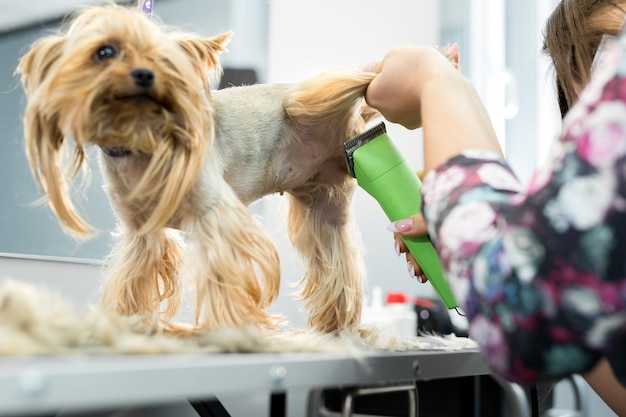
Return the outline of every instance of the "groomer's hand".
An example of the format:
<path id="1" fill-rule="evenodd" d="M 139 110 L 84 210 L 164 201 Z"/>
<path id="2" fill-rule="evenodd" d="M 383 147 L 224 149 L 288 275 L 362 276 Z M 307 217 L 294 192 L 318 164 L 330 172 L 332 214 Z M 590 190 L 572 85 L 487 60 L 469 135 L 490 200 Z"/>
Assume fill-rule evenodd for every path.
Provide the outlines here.
<path id="1" fill-rule="evenodd" d="M 407 46 L 393 49 L 388 52 L 382 61 L 372 64 L 369 70 L 378 74 L 368 86 L 365 97 L 368 104 L 379 111 L 388 121 L 400 124 L 409 129 L 421 128 L 421 100 L 423 93 L 433 81 L 452 74 L 457 75 L 458 54 L 458 47 L 454 47 L 454 52 L 449 56 L 432 47 L 420 46 Z"/>
<path id="2" fill-rule="evenodd" d="M 406 219 L 399 220 L 390 224 L 387 229 L 394 232 L 394 247 L 399 257 L 402 253 L 406 253 L 407 268 L 410 276 L 416 278 L 420 283 L 424 283 L 428 280 L 420 267 L 408 250 L 401 238 L 401 236 L 412 237 L 424 236 L 428 234 L 424 217 L 420 214 L 418 214 Z"/>

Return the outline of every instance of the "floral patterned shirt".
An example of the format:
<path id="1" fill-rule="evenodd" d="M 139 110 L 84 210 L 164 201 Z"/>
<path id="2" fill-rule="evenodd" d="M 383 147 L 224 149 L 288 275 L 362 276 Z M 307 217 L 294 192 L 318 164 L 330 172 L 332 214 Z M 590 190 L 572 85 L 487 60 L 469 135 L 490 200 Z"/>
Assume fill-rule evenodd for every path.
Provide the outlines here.
<path id="1" fill-rule="evenodd" d="M 587 371 L 604 355 L 608 358 L 618 379 L 626 386 L 626 72 L 625 37 L 621 36 L 613 49 L 606 51 L 602 67 L 595 71 L 590 82 L 564 120 L 561 138 L 555 145 L 547 162 L 534 176 L 527 187 L 523 187 L 504 160 L 497 155 L 486 151 L 468 151 L 449 160 L 428 174 L 423 183 L 423 212 L 428 224 L 430 236 L 440 255 L 455 296 L 464 308 L 470 322 L 470 335 L 480 346 L 485 360 L 494 372 L 510 380 L 524 384 L 553 380 L 572 374 Z"/>

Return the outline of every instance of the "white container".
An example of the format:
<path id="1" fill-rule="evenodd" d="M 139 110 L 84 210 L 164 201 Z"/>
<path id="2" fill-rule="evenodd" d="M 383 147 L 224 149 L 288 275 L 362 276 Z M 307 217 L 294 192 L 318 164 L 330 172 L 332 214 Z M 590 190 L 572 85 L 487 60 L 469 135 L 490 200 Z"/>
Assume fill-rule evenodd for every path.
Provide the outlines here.
<path id="1" fill-rule="evenodd" d="M 382 289 L 379 287 L 373 287 L 371 295 L 371 301 L 369 306 L 364 306 L 362 310 L 361 319 L 361 325 L 375 327 L 382 330 L 391 331 L 394 325 L 392 319 L 393 319 L 384 303 Z"/>
<path id="2" fill-rule="evenodd" d="M 417 326 L 418 318 L 411 298 L 402 293 L 395 292 L 387 293 L 387 310 L 392 319 L 392 328 L 391 330 L 394 335 L 401 338 L 408 338 L 417 336 Z"/>
<path id="3" fill-rule="evenodd" d="M 408 338 L 417 336 L 417 316 L 411 298 L 401 293 L 392 292 L 387 294 L 386 304 L 384 304 L 382 290 L 380 287 L 373 287 L 371 297 L 371 302 L 369 306 L 364 306 L 361 317 L 361 325 L 375 327 L 385 332 L 391 336 L 402 338 Z"/>

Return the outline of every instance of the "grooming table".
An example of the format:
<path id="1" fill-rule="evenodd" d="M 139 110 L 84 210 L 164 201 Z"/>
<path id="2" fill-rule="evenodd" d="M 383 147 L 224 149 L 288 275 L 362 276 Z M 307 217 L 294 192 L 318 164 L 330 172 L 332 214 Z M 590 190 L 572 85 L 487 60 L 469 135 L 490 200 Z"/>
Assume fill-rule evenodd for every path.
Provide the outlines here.
<path id="1" fill-rule="evenodd" d="M 161 407 L 184 400 L 191 404 L 200 416 L 230 416 L 218 399 L 235 398 L 241 403 L 254 398 L 255 417 L 265 416 L 314 417 L 325 415 L 320 404 L 323 389 L 348 388 L 356 395 L 395 389 L 411 391 L 417 381 L 485 375 L 488 371 L 477 350 L 465 349 L 458 351 L 367 352 L 358 358 L 345 354 L 309 353 L 256 354 L 154 355 L 86 356 L 10 357 L 0 358 L 0 415 L 48 415 L 101 412 L 148 406 Z M 282 404 L 275 405 L 277 398 Z"/>

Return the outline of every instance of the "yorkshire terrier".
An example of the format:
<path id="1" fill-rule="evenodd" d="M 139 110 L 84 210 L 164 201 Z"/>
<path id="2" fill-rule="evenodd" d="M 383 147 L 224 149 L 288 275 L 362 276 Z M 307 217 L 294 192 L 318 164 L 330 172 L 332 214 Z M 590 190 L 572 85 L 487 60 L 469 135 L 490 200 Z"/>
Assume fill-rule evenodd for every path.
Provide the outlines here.
<path id="1" fill-rule="evenodd" d="M 64 228 L 75 237 L 87 238 L 94 229 L 78 214 L 67 192 L 76 176 L 87 165 L 86 146 L 98 145 L 107 191 L 118 220 L 117 243 L 107 261 L 102 303 L 105 310 L 157 319 L 162 330 L 178 331 L 174 319 L 182 304 L 183 278 L 195 292 L 195 331 L 252 325 L 274 330 L 281 320 L 267 311 L 279 292 L 280 264 L 276 246 L 246 206 L 267 194 L 289 194 L 288 234 L 307 265 L 301 292 L 311 329 L 329 333 L 357 328 L 361 314 L 363 271 L 359 237 L 349 208 L 356 184 L 347 172 L 342 144 L 365 130 L 367 122 L 378 114 L 363 102 L 364 92 L 375 73 L 331 71 L 297 84 L 263 84 L 211 91 L 211 80 L 220 73 L 219 54 L 225 51 L 231 32 L 208 38 L 182 32 L 147 18 L 136 10 L 113 4 L 83 9 L 72 18 L 67 30 L 38 40 L 20 60 L 18 68 L 27 98 L 24 122 L 26 149 L 32 172 Z M 184 245 L 175 230 L 184 232 Z"/>

